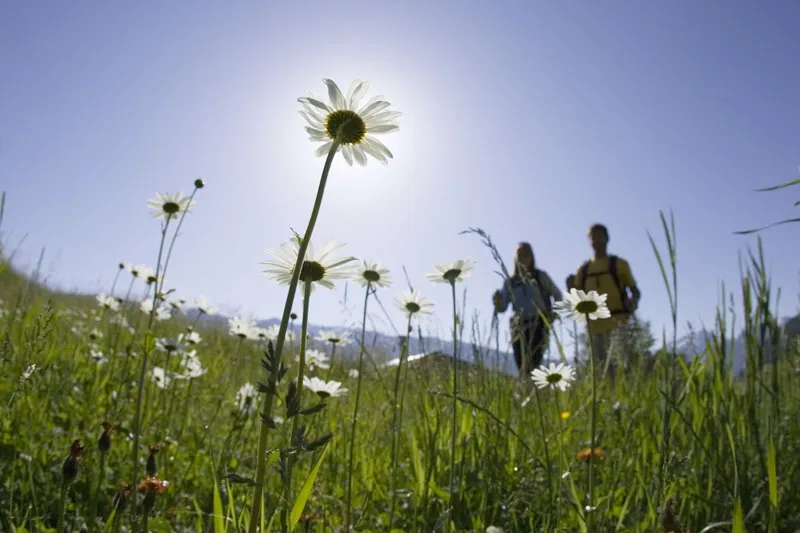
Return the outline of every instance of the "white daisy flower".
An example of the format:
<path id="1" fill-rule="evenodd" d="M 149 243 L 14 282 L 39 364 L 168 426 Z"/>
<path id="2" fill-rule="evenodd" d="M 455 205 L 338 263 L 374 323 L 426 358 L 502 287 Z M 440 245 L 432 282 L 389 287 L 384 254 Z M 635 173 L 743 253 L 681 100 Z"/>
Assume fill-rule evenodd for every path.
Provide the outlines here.
<path id="1" fill-rule="evenodd" d="M 184 353 L 184 356 L 181 362 L 181 367 L 182 373 L 180 377 L 184 379 L 195 379 L 200 377 L 206 373 L 206 369 L 202 365 L 195 351 Z"/>
<path id="2" fill-rule="evenodd" d="M 156 344 L 156 348 L 162 351 L 166 352 L 170 354 L 176 352 L 180 352 L 184 350 L 185 346 L 182 334 L 176 338 L 161 338 L 157 339 Z"/>
<path id="3" fill-rule="evenodd" d="M 397 302 L 399 309 L 405 312 L 408 317 L 410 317 L 416 314 L 431 314 L 430 308 L 434 306 L 433 302 L 421 296 L 419 289 L 412 291 L 406 291 L 401 295 L 401 299 Z"/>
<path id="4" fill-rule="evenodd" d="M 565 300 L 554 303 L 554 310 L 559 312 L 579 323 L 585 323 L 588 315 L 588 320 L 606 319 L 612 317 L 606 303 L 607 295 L 592 291 L 586 292 L 573 288 L 565 295 Z"/>
<path id="5" fill-rule="evenodd" d="M 229 333 L 241 339 L 256 339 L 257 335 L 255 329 L 257 326 L 252 320 L 243 318 L 237 316 L 229 319 Z"/>
<path id="6" fill-rule="evenodd" d="M 329 368 L 329 359 L 327 355 L 319 350 L 307 349 L 305 356 L 305 363 L 308 370 L 312 371 L 316 368 L 320 368 L 325 369 Z M 298 362 L 300 359 L 298 354 L 295 359 Z"/>
<path id="7" fill-rule="evenodd" d="M 389 287 L 391 284 L 391 279 L 389 276 L 389 270 L 381 266 L 381 263 L 362 261 L 362 265 L 358 269 L 354 276 L 354 280 L 364 287 L 366 287 L 370 285 L 380 287 Z"/>
<path id="8" fill-rule="evenodd" d="M 366 166 L 368 154 L 385 165 L 393 156 L 390 150 L 373 135 L 393 132 L 399 129 L 396 120 L 403 114 L 399 112 L 387 110 L 391 104 L 383 100 L 383 96 L 375 96 L 359 107 L 362 98 L 369 87 L 369 81 L 353 80 L 345 98 L 335 82 L 326 78 L 322 81 L 327 85 L 328 93 L 331 105 L 324 103 L 309 92 L 307 97 L 298 98 L 304 109 L 299 112 L 309 125 L 305 128 L 312 142 L 322 142 L 315 152 L 318 157 L 328 155 L 334 139 L 339 139 L 340 145 L 337 151 L 341 151 L 347 164 L 352 166 L 354 159 L 360 166 Z"/>
<path id="9" fill-rule="evenodd" d="M 338 397 L 343 395 L 349 390 L 345 388 L 341 388 L 342 383 L 335 381 L 325 382 L 319 378 L 304 376 L 303 382 L 303 386 L 307 388 L 318 395 L 322 398 L 333 397 Z"/>
<path id="10" fill-rule="evenodd" d="M 306 276 L 313 282 L 312 289 L 316 283 L 330 289 L 336 288 L 332 280 L 347 279 L 351 277 L 351 271 L 347 264 L 356 260 L 353 256 L 337 260 L 334 256 L 344 245 L 335 245 L 334 241 L 329 240 L 319 253 L 315 253 L 313 242 L 309 242 L 304 259 L 300 278 L 302 282 Z M 269 249 L 265 250 L 277 260 L 264 261 L 262 264 L 269 266 L 264 272 L 276 282 L 283 285 L 289 285 L 293 275 L 299 252 L 301 239 L 295 235 L 288 243 L 281 244 L 281 250 Z"/>
<path id="11" fill-rule="evenodd" d="M 458 260 L 452 263 L 440 264 L 435 265 L 437 272 L 427 274 L 424 276 L 432 282 L 441 283 L 453 283 L 465 280 L 470 274 L 475 265 L 469 257 L 462 260 Z"/>
<path id="12" fill-rule="evenodd" d="M 277 323 L 272 325 L 268 326 L 262 330 L 265 336 L 265 339 L 276 343 L 280 327 Z M 295 337 L 295 333 L 287 328 L 285 339 L 289 341 L 293 341 Z"/>
<path id="13" fill-rule="evenodd" d="M 138 278 L 146 279 L 154 274 L 153 269 L 145 265 L 140 264 L 138 265 L 126 264 L 125 268 L 133 277 Z"/>
<path id="14" fill-rule="evenodd" d="M 549 388 L 559 389 L 564 392 L 575 379 L 574 369 L 570 366 L 562 363 L 556 364 L 550 362 L 549 367 L 540 366 L 542 367 L 535 369 L 531 372 L 531 377 L 536 387 L 540 389 Z"/>
<path id="15" fill-rule="evenodd" d="M 335 345 L 346 346 L 352 342 L 350 335 L 347 331 L 342 331 L 341 333 L 337 333 L 333 331 L 327 331 L 323 330 L 323 331 L 318 332 L 316 339 L 321 342 L 335 344 Z"/>
<path id="16" fill-rule="evenodd" d="M 154 218 L 163 218 L 168 220 L 175 217 L 184 212 L 189 213 L 196 202 L 188 197 L 184 197 L 183 192 L 178 192 L 173 194 L 169 194 L 156 193 L 156 198 L 148 200 L 148 206 L 153 210 L 152 214 Z"/>
<path id="17" fill-rule="evenodd" d="M 200 343 L 202 339 L 200 335 L 195 331 L 189 331 L 184 335 L 184 339 L 188 344 L 196 345 Z"/>
<path id="18" fill-rule="evenodd" d="M 348 370 L 348 376 L 353 379 L 357 379 L 359 375 L 359 373 L 358 369 L 354 368 Z"/>
<path id="19" fill-rule="evenodd" d="M 244 383 L 240 388 L 236 394 L 236 402 L 240 411 L 245 411 L 249 414 L 253 408 L 253 401 L 257 394 L 257 390 L 255 386 L 249 383 Z"/>
<path id="20" fill-rule="evenodd" d="M 195 307 L 202 313 L 210 316 L 216 313 L 216 309 L 210 306 L 204 297 L 198 297 L 195 301 Z"/>
<path id="21" fill-rule="evenodd" d="M 167 374 L 164 368 L 157 366 L 153 366 L 151 370 L 151 374 L 152 378 L 158 387 L 164 389 L 168 386 L 171 381 L 171 379 Z"/>
<path id="22" fill-rule="evenodd" d="M 101 293 L 96 296 L 97 301 L 100 306 L 115 312 L 119 310 L 119 301 L 114 297 L 106 295 Z"/>
<path id="23" fill-rule="evenodd" d="M 172 316 L 169 310 L 165 306 L 159 305 L 156 307 L 155 318 L 156 320 L 161 321 L 168 320 Z M 153 309 L 153 301 L 151 298 L 147 298 L 141 301 L 140 306 L 141 311 L 146 314 L 150 314 Z"/>
<path id="24" fill-rule="evenodd" d="M 487 527 L 486 532 L 487 533 L 504 533 L 504 531 L 502 528 L 495 526 L 491 526 L 491 525 Z"/>

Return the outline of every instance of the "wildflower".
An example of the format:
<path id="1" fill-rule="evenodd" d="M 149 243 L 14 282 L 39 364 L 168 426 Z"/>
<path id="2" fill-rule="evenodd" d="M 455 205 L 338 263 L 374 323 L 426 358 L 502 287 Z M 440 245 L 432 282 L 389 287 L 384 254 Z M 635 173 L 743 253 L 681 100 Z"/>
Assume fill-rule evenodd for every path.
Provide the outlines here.
<path id="1" fill-rule="evenodd" d="M 256 397 L 257 390 L 255 386 L 249 383 L 246 383 L 240 387 L 236 395 L 236 401 L 240 411 L 245 411 L 248 415 L 251 411 L 252 405 L 252 400 Z"/>
<path id="2" fill-rule="evenodd" d="M 487 527 L 486 532 L 487 533 L 504 533 L 504 531 L 502 528 L 491 525 Z"/>
<path id="3" fill-rule="evenodd" d="M 169 482 L 164 480 L 160 480 L 154 477 L 147 476 L 146 480 L 138 485 L 137 484 L 136 491 L 145 495 L 144 500 L 142 504 L 146 514 L 150 512 L 154 506 L 156 495 L 165 492 L 169 486 Z"/>
<path id="4" fill-rule="evenodd" d="M 320 368 L 325 369 L 329 368 L 328 356 L 324 353 L 318 350 L 311 349 L 307 349 L 305 356 L 305 364 L 309 370 L 313 370 L 316 368 Z M 299 353 L 296 357 L 296 361 L 300 360 Z"/>
<path id="5" fill-rule="evenodd" d="M 554 303 L 554 309 L 579 323 L 585 323 L 588 316 L 589 320 L 605 319 L 611 316 L 606 303 L 607 294 L 600 294 L 595 291 L 584 292 L 584 291 L 573 288 L 565 295 L 565 300 Z"/>
<path id="6" fill-rule="evenodd" d="M 401 298 L 398 302 L 398 307 L 406 313 L 409 318 L 416 314 L 431 314 L 430 308 L 434 306 L 432 302 L 422 297 L 418 289 L 413 291 L 407 291 L 402 294 Z"/>
<path id="7" fill-rule="evenodd" d="M 113 506 L 120 510 L 125 509 L 130 498 L 131 492 L 130 488 L 128 484 L 123 482 L 121 485 L 120 490 L 115 496 L 113 502 Z"/>
<path id="8" fill-rule="evenodd" d="M 153 269 L 145 265 L 138 265 L 126 264 L 126 270 L 128 270 L 134 278 L 139 278 L 146 279 L 154 274 Z"/>
<path id="9" fill-rule="evenodd" d="M 358 378 L 359 374 L 359 373 L 358 369 L 353 368 L 348 370 L 348 376 L 353 379 L 354 379 Z"/>
<path id="10" fill-rule="evenodd" d="M 570 416 L 570 412 L 568 411 L 564 411 L 560 413 L 560 418 L 563 420 L 565 420 L 569 418 Z"/>
<path id="11" fill-rule="evenodd" d="M 183 340 L 183 336 L 181 335 L 176 338 L 161 338 L 157 339 L 156 343 L 156 347 L 162 351 L 166 352 L 170 354 L 177 352 L 181 352 L 185 347 Z"/>
<path id="12" fill-rule="evenodd" d="M 468 258 L 456 261 L 452 263 L 434 265 L 438 272 L 425 274 L 425 277 L 431 281 L 437 283 L 448 283 L 453 284 L 460 281 L 464 281 L 470 274 L 475 264 Z"/>
<path id="13" fill-rule="evenodd" d="M 151 375 L 156 384 L 159 388 L 164 389 L 170 384 L 171 378 L 167 374 L 164 368 L 157 366 L 153 366 L 151 370 Z"/>
<path id="14" fill-rule="evenodd" d="M 326 78 L 322 81 L 327 85 L 331 106 L 319 100 L 310 92 L 307 97 L 297 98 L 305 110 L 299 112 L 309 125 L 305 128 L 312 142 L 324 142 L 316 151 L 316 155 L 321 157 L 329 152 L 334 140 L 341 142 L 339 147 L 348 165 L 352 166 L 354 159 L 360 166 L 366 166 L 368 154 L 385 165 L 393 156 L 390 150 L 373 135 L 397 131 L 399 127 L 395 122 L 402 113 L 387 110 L 391 104 L 383 100 L 383 96 L 374 96 L 362 106 L 358 107 L 369 86 L 369 81 L 353 80 L 345 98 L 335 82 Z"/>
<path id="15" fill-rule="evenodd" d="M 389 287 L 391 284 L 391 280 L 389 276 L 389 270 L 381 266 L 380 263 L 362 261 L 362 265 L 355 274 L 354 280 L 364 287 L 370 286 L 371 285 L 379 287 Z"/>
<path id="16" fill-rule="evenodd" d="M 195 188 L 200 189 L 204 188 L 205 184 L 204 185 L 204 180 L 200 178 L 199 178 L 195 180 L 194 183 Z"/>
<path id="17" fill-rule="evenodd" d="M 93 328 L 90 332 L 89 330 L 88 336 L 89 340 L 93 342 L 99 340 L 103 338 L 103 332 L 96 328 Z"/>
<path id="18" fill-rule="evenodd" d="M 163 218 L 168 220 L 184 212 L 189 213 L 195 202 L 188 197 L 184 197 L 182 192 L 178 192 L 174 194 L 168 194 L 156 193 L 156 198 L 148 201 L 148 206 L 153 210 L 152 214 L 154 218 Z"/>
<path id="19" fill-rule="evenodd" d="M 251 320 L 236 316 L 229 320 L 229 330 L 230 334 L 241 339 L 255 339 L 257 335 L 255 330 L 257 325 Z"/>
<path id="20" fill-rule="evenodd" d="M 99 305 L 105 308 L 115 312 L 119 310 L 119 301 L 115 298 L 101 293 L 96 296 Z"/>
<path id="21" fill-rule="evenodd" d="M 592 453 L 590 448 L 586 448 L 576 453 L 576 459 L 581 460 L 588 461 L 588 460 Z M 604 451 L 600 448 L 594 448 L 594 460 L 598 461 L 602 461 L 604 459 L 605 455 Z"/>
<path id="22" fill-rule="evenodd" d="M 157 305 L 154 318 L 159 321 L 169 320 L 172 316 L 168 309 L 162 306 Z M 148 314 L 153 313 L 153 300 L 149 298 L 145 298 L 140 304 L 140 309 L 143 313 Z"/>
<path id="23" fill-rule="evenodd" d="M 21 383 L 27 381 L 34 373 L 37 369 L 37 365 L 35 364 L 31 364 L 33 365 L 28 366 L 21 376 L 19 382 Z"/>
<path id="24" fill-rule="evenodd" d="M 275 324 L 262 329 L 266 339 L 276 342 L 278 337 L 279 329 L 279 325 Z M 286 339 L 290 341 L 294 340 L 295 335 L 293 331 L 287 329 L 286 334 Z"/>
<path id="25" fill-rule="evenodd" d="M 346 330 L 339 334 L 335 332 L 331 331 L 320 331 L 317 336 L 316 339 L 321 342 L 327 342 L 332 344 L 337 345 L 345 346 L 351 343 L 351 339 L 349 334 Z"/>
<path id="26" fill-rule="evenodd" d="M 198 297 L 195 301 L 195 306 L 199 312 L 210 316 L 216 313 L 216 309 L 210 306 L 204 297 Z"/>
<path id="27" fill-rule="evenodd" d="M 184 354 L 181 364 L 183 372 L 180 376 L 180 379 L 195 379 L 200 377 L 206 373 L 206 370 L 205 370 L 196 354 L 196 351 L 192 351 Z"/>
<path id="28" fill-rule="evenodd" d="M 565 391 L 575 378 L 574 370 L 571 366 L 560 363 L 557 365 L 551 362 L 548 368 L 543 366 L 532 371 L 531 376 L 537 388 L 543 389 L 548 387 Z"/>
<path id="29" fill-rule="evenodd" d="M 345 388 L 341 388 L 342 383 L 335 381 L 326 382 L 316 377 L 312 377 L 304 376 L 302 385 L 318 395 L 322 398 L 331 397 L 337 397 L 346 393 L 349 390 Z"/>
<path id="30" fill-rule="evenodd" d="M 304 259 L 300 277 L 300 281 L 310 281 L 331 289 L 335 288 L 333 280 L 350 278 L 351 272 L 345 265 L 355 260 L 354 256 L 336 260 L 333 255 L 345 245 L 335 245 L 333 240 L 329 240 L 319 253 L 315 253 L 313 242 L 309 242 Z M 277 260 L 264 261 L 262 264 L 269 266 L 264 272 L 279 284 L 290 285 L 301 244 L 301 237 L 293 236 L 289 243 L 283 243 L 280 250 L 269 249 L 265 250 Z"/>
<path id="31" fill-rule="evenodd" d="M 202 341 L 201 336 L 197 332 L 189 330 L 184 336 L 183 338 L 188 344 L 195 345 L 199 344 Z"/>
<path id="32" fill-rule="evenodd" d="M 90 346 L 90 358 L 99 365 L 106 363 L 109 360 L 105 356 L 101 349 L 95 345 Z"/>

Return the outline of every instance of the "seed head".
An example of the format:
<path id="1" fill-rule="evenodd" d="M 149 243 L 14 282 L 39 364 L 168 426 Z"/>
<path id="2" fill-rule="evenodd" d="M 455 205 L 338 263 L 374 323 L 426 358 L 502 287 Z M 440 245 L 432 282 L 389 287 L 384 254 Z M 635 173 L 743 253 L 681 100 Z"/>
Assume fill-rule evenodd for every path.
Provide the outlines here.
<path id="1" fill-rule="evenodd" d="M 200 178 L 199 178 L 194 181 L 194 185 L 196 189 L 202 189 L 204 186 L 204 181 Z"/>

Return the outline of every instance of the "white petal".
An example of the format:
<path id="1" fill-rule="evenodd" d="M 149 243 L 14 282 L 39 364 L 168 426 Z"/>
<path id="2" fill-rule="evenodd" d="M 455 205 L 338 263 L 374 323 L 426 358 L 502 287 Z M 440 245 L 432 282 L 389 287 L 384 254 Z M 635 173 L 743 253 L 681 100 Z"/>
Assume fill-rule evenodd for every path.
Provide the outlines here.
<path id="1" fill-rule="evenodd" d="M 362 111 L 357 112 L 365 121 L 371 117 L 387 108 L 391 105 L 389 102 L 383 101 L 376 101 L 364 107 Z"/>
<path id="2" fill-rule="evenodd" d="M 365 155 L 363 150 L 360 145 L 354 145 L 353 148 L 353 154 L 356 161 L 360 166 L 364 167 L 367 163 L 367 159 Z"/>
<path id="3" fill-rule="evenodd" d="M 355 111 L 361 99 L 369 87 L 369 81 L 354 80 L 351 85 L 350 89 L 348 91 L 348 95 L 346 101 L 348 109 Z"/>
<path id="4" fill-rule="evenodd" d="M 402 113 L 397 111 L 387 111 L 385 112 L 381 112 L 364 119 L 367 125 L 385 123 L 390 122 L 402 116 Z"/>
<path id="5" fill-rule="evenodd" d="M 368 144 L 374 147 L 384 154 L 387 158 L 393 158 L 392 152 L 379 140 L 373 137 L 368 135 L 363 142 L 364 144 Z"/>
<path id="6" fill-rule="evenodd" d="M 379 149 L 369 142 L 370 138 L 367 137 L 359 146 L 367 153 L 385 165 L 388 165 L 388 160 L 384 155 Z"/>
<path id="7" fill-rule="evenodd" d="M 349 166 L 353 166 L 353 159 L 351 149 L 352 148 L 348 145 L 342 147 L 342 155 L 343 155 L 346 162 Z"/>
<path id="8" fill-rule="evenodd" d="M 297 100 L 302 104 L 311 105 L 316 107 L 326 112 L 327 115 L 333 112 L 332 108 L 326 104 L 315 98 L 309 97 L 301 97 Z"/>
<path id="9" fill-rule="evenodd" d="M 323 122 L 321 120 L 317 120 L 315 116 L 311 113 L 307 111 L 297 111 L 306 121 L 310 126 L 316 128 L 320 128 L 323 126 Z"/>
<path id="10" fill-rule="evenodd" d="M 370 134 L 377 134 L 388 133 L 393 132 L 399 130 L 399 125 L 392 125 L 386 124 L 388 125 L 378 125 L 367 129 Z"/>
<path id="11" fill-rule="evenodd" d="M 347 108 L 346 107 L 344 98 L 337 84 L 332 80 L 327 78 L 322 81 L 327 85 L 329 98 L 335 110 L 339 110 Z"/>
<path id="12" fill-rule="evenodd" d="M 325 156 L 328 154 L 333 143 L 334 142 L 330 141 L 318 147 L 315 151 L 315 155 L 319 157 Z"/>

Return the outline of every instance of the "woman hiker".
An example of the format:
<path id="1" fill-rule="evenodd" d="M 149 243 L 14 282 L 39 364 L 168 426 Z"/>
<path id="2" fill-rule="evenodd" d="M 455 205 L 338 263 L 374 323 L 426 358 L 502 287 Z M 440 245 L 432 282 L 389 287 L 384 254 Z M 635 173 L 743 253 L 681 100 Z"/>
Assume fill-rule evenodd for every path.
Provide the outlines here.
<path id="1" fill-rule="evenodd" d="M 556 316 L 552 309 L 552 299 L 560 302 L 563 298 L 562 293 L 546 272 L 536 268 L 535 259 L 531 245 L 525 241 L 517 245 L 513 273 L 500 290 L 495 291 L 493 298 L 495 312 L 504 313 L 511 303 L 514 313 L 510 321 L 513 351 L 516 364 L 523 378 L 540 365 L 549 344 L 549 327 L 539 312 L 551 323 Z"/>

